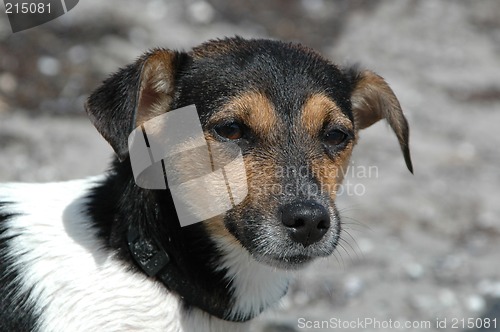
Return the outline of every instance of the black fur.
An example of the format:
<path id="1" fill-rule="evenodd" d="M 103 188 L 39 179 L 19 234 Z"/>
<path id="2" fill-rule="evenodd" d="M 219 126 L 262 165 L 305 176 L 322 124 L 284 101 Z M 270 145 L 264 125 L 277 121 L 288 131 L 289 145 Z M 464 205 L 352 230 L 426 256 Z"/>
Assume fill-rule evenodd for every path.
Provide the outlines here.
<path id="1" fill-rule="evenodd" d="M 192 104 L 196 105 L 202 120 L 206 120 L 209 116 L 231 97 L 246 91 L 258 91 L 264 93 L 277 108 L 278 113 L 290 121 L 296 116 L 306 98 L 315 93 L 322 92 L 331 97 L 352 120 L 352 114 L 350 107 L 350 94 L 352 87 L 352 83 L 344 73 L 332 63 L 328 62 L 312 50 L 295 44 L 269 40 L 245 40 L 241 38 L 230 39 L 231 53 L 194 59 L 178 79 L 178 98 L 176 107 Z"/>
<path id="2" fill-rule="evenodd" d="M 153 51 L 144 55 L 132 64 L 127 66 L 108 78 L 103 83 L 92 95 L 88 100 L 86 106 L 87 113 L 93 123 L 106 140 L 111 144 L 120 160 L 124 160 L 128 154 L 128 137 L 131 131 L 135 129 L 137 105 L 140 88 L 142 69 L 146 60 Z M 175 53 L 174 66 L 180 70 L 184 55 L 180 53 Z"/>
<path id="3" fill-rule="evenodd" d="M 120 258 L 127 262 L 130 266 L 135 266 L 126 242 L 128 226 L 133 223 L 145 237 L 158 239 L 171 258 L 171 264 L 188 284 L 197 285 L 199 296 L 207 298 L 213 305 L 228 308 L 231 300 L 230 281 L 225 279 L 225 270 L 214 271 L 219 264 L 220 256 L 206 231 L 200 223 L 181 228 L 176 213 L 172 198 L 168 190 L 162 190 L 154 191 L 142 189 L 135 185 L 129 160 L 122 163 L 115 161 L 107 179 L 90 193 L 87 208 L 87 213 L 100 231 L 99 235 L 107 247 L 118 252 Z M 185 302 L 188 308 L 191 303 Z"/>

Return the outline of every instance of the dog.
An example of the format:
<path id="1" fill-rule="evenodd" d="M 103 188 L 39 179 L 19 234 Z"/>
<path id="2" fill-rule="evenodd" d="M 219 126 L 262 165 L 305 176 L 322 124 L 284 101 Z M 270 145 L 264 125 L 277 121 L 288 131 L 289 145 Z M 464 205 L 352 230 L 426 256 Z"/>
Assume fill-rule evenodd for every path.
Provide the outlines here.
<path id="1" fill-rule="evenodd" d="M 409 147 L 409 127 L 397 98 L 381 76 L 355 66 L 343 69 L 303 45 L 271 40 L 233 37 L 208 41 L 187 52 L 158 49 L 152 50 L 108 78 L 90 96 L 85 107 L 94 126 L 116 151 L 116 158 L 104 176 L 59 183 L 31 184 L 10 183 L 0 186 L 0 331 L 168 331 L 172 332 L 215 331 L 247 331 L 251 320 L 285 296 L 295 273 L 317 258 L 332 254 L 341 235 L 341 219 L 335 205 L 336 192 L 360 131 L 384 118 L 397 136 L 408 169 L 412 171 Z M 229 142 L 239 147 L 245 167 L 247 194 L 242 201 L 224 213 L 181 228 L 170 190 L 143 189 L 135 183 L 127 142 L 131 132 L 153 118 L 188 105 L 195 105 L 207 142 Z"/>

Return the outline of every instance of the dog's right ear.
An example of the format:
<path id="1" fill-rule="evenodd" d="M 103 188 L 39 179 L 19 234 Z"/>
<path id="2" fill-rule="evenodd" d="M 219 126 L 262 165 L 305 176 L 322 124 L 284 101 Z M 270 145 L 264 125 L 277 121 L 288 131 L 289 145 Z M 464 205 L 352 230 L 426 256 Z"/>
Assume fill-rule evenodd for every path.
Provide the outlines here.
<path id="1" fill-rule="evenodd" d="M 154 117 L 163 114 L 171 109 L 175 89 L 176 75 L 188 54 L 162 49 L 156 49 L 144 55 L 134 63 L 120 70 L 103 82 L 101 86 L 93 92 L 87 101 L 85 108 L 93 124 L 104 138 L 108 141 L 121 161 L 128 157 L 128 136 L 133 130 Z"/>

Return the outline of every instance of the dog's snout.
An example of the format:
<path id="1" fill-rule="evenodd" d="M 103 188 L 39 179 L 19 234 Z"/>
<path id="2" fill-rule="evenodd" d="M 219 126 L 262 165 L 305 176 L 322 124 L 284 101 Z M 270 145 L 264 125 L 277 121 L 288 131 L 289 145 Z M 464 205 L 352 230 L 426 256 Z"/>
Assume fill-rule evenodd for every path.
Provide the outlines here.
<path id="1" fill-rule="evenodd" d="M 314 243 L 320 240 L 327 231 L 330 226 L 330 216 L 327 209 L 323 206 L 314 202 L 297 202 L 284 205 L 282 208 L 281 221 L 290 231 L 290 235 L 293 240 L 306 246 Z"/>

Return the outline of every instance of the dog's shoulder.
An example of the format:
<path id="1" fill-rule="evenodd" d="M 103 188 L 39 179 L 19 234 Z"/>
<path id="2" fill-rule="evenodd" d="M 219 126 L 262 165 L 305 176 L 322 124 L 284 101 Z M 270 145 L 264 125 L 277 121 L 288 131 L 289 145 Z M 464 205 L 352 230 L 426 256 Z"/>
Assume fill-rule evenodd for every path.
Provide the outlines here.
<path id="1" fill-rule="evenodd" d="M 0 313 L 0 324 L 1 330 L 24 331 L 33 330 L 39 325 L 41 317 L 41 307 L 37 300 L 40 289 L 44 287 L 42 281 L 37 282 L 34 275 L 30 274 L 37 264 L 43 263 L 45 257 L 50 257 L 51 247 L 50 240 L 56 233 L 61 240 L 61 212 L 77 192 L 82 192 L 84 181 L 73 181 L 75 182 L 39 184 L 15 183 L 0 184 L 0 295 L 2 306 Z"/>
<path id="2" fill-rule="evenodd" d="M 0 312 L 0 331 L 33 331 L 39 318 L 34 302 L 30 300 L 31 296 L 30 289 L 24 288 L 20 281 L 21 276 L 21 272 L 16 269 L 16 254 L 12 252 L 11 244 L 16 235 L 9 229 L 9 225 L 17 216 L 11 211 L 9 211 L 12 206 L 10 199 L 6 201 L 6 197 L 0 198 L 0 302 L 2 309 Z M 6 186 L 0 187 L 0 195 L 5 194 Z"/>
<path id="3" fill-rule="evenodd" d="M 121 260 L 114 257 L 114 253 L 98 235 L 87 210 L 89 192 L 101 179 L 92 179 L 42 184 L 8 184 L 0 186 L 0 294 L 3 308 L 0 314 L 0 330 L 101 331 L 114 331 L 140 328 L 153 325 L 154 329 L 165 329 L 168 325 L 172 331 L 181 331 L 178 299 L 142 273 L 137 273 Z"/>

